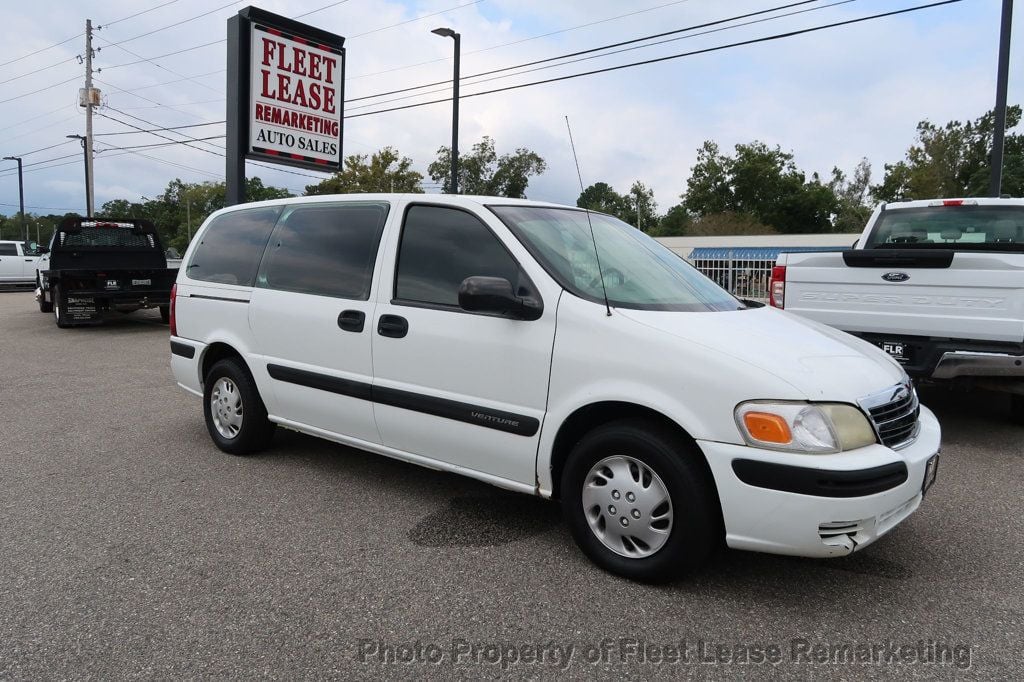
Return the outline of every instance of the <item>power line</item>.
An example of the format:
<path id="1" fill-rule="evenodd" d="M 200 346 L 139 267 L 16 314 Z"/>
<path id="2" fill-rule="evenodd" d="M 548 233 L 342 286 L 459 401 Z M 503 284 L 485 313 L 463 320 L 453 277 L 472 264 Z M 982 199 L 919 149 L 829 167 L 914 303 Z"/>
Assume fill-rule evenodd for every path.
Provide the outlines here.
<path id="1" fill-rule="evenodd" d="M 147 58 L 132 52 L 139 60 L 104 67 L 108 70 L 140 64 L 146 62 L 153 63 L 158 66 L 154 61 L 155 60 L 177 55 L 214 45 L 226 42 L 226 39 L 219 39 L 198 45 Z M 120 44 L 114 43 L 108 43 L 109 46 L 125 49 Z M 187 76 L 183 78 L 190 80 Z M 209 87 L 204 85 L 203 87 Z"/>
<path id="2" fill-rule="evenodd" d="M 102 151 L 106 151 L 107 149 L 118 150 L 130 150 L 161 147 L 165 147 L 182 144 L 187 144 L 186 140 L 168 142 L 120 147 L 109 145 Z M 201 138 L 193 138 L 197 141 L 204 141 L 218 139 L 222 139 L 226 136 L 222 134 L 223 135 L 212 136 Z"/>
<path id="3" fill-rule="evenodd" d="M 104 23 L 104 24 L 97 26 L 97 30 L 99 30 L 124 21 L 146 14 L 171 4 L 175 4 L 179 0 L 170 0 L 168 1 L 153 7 L 113 21 Z"/>
<path id="4" fill-rule="evenodd" d="M 0 104 L 2 104 L 20 99 L 42 92 L 46 91 L 73 81 L 79 80 L 82 77 L 77 75 L 66 80 L 43 87 L 36 90 L 11 97 L 0 101 Z"/>
<path id="5" fill-rule="evenodd" d="M 480 49 L 464 52 L 463 56 L 470 55 L 519 44 L 547 37 L 613 21 L 687 2 L 691 0 L 675 0 L 667 3 L 622 14 L 566 28 Z M 408 69 L 439 62 L 448 61 L 448 58 L 441 58 L 370 73 L 362 74 L 347 78 L 349 81 Z"/>
<path id="6" fill-rule="evenodd" d="M 339 0 L 329 4 L 313 10 L 308 11 L 302 14 L 296 15 L 296 19 L 308 16 L 315 13 L 331 8 L 349 1 L 350 0 Z"/>
<path id="7" fill-rule="evenodd" d="M 47 210 L 51 210 L 73 212 L 79 211 L 79 208 L 35 206 L 26 205 L 25 209 Z M 0 206 L 20 207 L 20 204 L 4 203 L 0 202 Z"/>
<path id="8" fill-rule="evenodd" d="M 348 36 L 347 39 L 351 39 L 368 35 L 411 23 L 417 22 L 429 18 L 474 5 L 478 4 L 484 0 L 471 0 L 471 1 L 460 5 L 436 12 L 418 17 L 387 26 L 375 29 L 361 33 Z"/>
<path id="9" fill-rule="evenodd" d="M 79 33 L 71 37 L 48 46 L 7 61 L 0 64 L 1 67 L 23 60 L 35 55 L 67 43 L 77 39 L 84 35 L 84 33 Z"/>
<path id="10" fill-rule="evenodd" d="M 588 49 L 500 68 L 461 77 L 459 82 L 484 76 L 539 64 L 610 49 L 617 47 L 655 39 L 662 37 L 727 23 L 754 16 L 790 8 L 796 6 L 810 4 L 820 0 L 801 0 L 801 1 L 704 23 L 694 25 L 674 30 L 650 35 Z M 404 88 L 376 94 L 349 99 L 346 103 L 372 99 L 382 96 L 412 91 L 434 86 L 451 84 L 452 78 L 423 85 Z M 760 21 L 779 18 L 791 15 L 780 15 L 780 17 L 771 17 Z M 855 0 L 844 0 L 851 2 Z"/>
<path id="11" fill-rule="evenodd" d="M 131 38 L 115 42 L 113 45 L 122 45 L 159 32 L 184 24 L 209 15 L 227 8 L 233 5 L 239 4 L 240 0 L 234 0 L 226 4 L 192 17 L 175 22 L 165 26 L 142 33 Z"/>
<path id="12" fill-rule="evenodd" d="M 64 141 L 45 147 L 27 152 L 22 153 L 13 155 L 14 156 L 23 157 L 31 155 L 39 152 L 48 150 L 60 146 L 70 143 L 73 140 L 65 139 Z"/>
<path id="13" fill-rule="evenodd" d="M 646 65 L 748 45 L 778 40 L 828 29 L 917 11 L 960 2 L 963 0 L 944 0 L 912 7 L 809 28 L 791 31 L 753 39 L 656 58 L 535 81 L 461 95 L 462 99 L 529 87 Z M 450 102 L 451 97 L 344 116 L 345 119 L 363 117 L 383 113 L 420 107 L 439 103 Z"/>
<path id="14" fill-rule="evenodd" d="M 7 61 L 0 63 L 1 67 L 20 61 L 67 43 L 82 37 L 85 33 L 79 33 L 71 37 L 45 47 Z M 109 26 L 142 15 L 178 1 L 179 0 L 170 0 L 155 7 L 132 14 L 110 22 L 106 22 L 103 26 Z"/>
<path id="15" fill-rule="evenodd" d="M 139 61 L 120 65 L 123 66 L 145 62 L 150 63 L 159 68 L 181 78 L 181 79 L 190 81 L 202 87 L 215 92 L 221 92 L 203 83 L 182 74 L 154 61 L 154 60 L 171 55 L 162 55 L 158 57 L 148 58 L 141 55 L 121 45 L 115 45 L 101 38 L 107 44 L 139 58 Z M 117 67 L 107 67 L 111 69 Z M 179 53 L 170 53 L 174 55 Z"/>
<path id="16" fill-rule="evenodd" d="M 667 43 L 674 42 L 783 18 L 805 13 L 818 11 L 854 2 L 858 0 L 839 0 L 830 4 L 804 9 L 723 27 L 708 30 L 658 41 L 644 45 L 637 45 L 599 54 L 581 57 L 555 64 L 549 64 L 511 74 L 500 75 L 478 80 L 466 85 L 476 85 L 553 68 L 557 68 L 584 61 L 606 57 L 626 52 L 653 47 Z M 366 108 L 441 92 L 448 92 L 447 88 L 434 90 L 403 96 L 350 108 L 349 111 Z M 563 55 L 518 66 L 508 67 L 465 77 L 466 78 L 477 78 L 488 73 L 496 73 L 534 64 L 565 58 L 572 55 Z M 573 54 L 584 54 L 616 46 L 611 45 L 607 47 L 581 51 Z M 634 40 L 618 44 L 629 44 Z M 813 3 L 819 0 L 808 0 Z M 679 32 L 674 30 L 668 34 Z"/>
<path id="17" fill-rule="evenodd" d="M 126 131 L 103 133 L 95 133 L 94 137 L 120 135 L 130 135 L 142 133 L 160 132 L 165 131 L 170 131 L 223 124 L 226 121 L 214 121 L 203 123 L 169 127 L 157 128 L 150 130 Z M 132 116 L 129 113 L 124 115 Z"/>

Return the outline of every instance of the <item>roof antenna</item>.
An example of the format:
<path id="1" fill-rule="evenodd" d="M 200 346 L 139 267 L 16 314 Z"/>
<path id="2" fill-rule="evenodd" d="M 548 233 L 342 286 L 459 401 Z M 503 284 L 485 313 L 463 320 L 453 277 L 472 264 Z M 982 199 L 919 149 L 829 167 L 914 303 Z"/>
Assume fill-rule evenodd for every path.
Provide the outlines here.
<path id="1" fill-rule="evenodd" d="M 589 207 L 584 207 L 586 214 L 592 240 L 595 250 L 595 256 L 605 304 L 607 317 L 612 315 L 600 261 L 598 249 L 591 219 Z M 581 194 L 585 191 L 571 130 L 568 117 L 566 114 L 565 119 L 578 176 L 581 190 Z"/>

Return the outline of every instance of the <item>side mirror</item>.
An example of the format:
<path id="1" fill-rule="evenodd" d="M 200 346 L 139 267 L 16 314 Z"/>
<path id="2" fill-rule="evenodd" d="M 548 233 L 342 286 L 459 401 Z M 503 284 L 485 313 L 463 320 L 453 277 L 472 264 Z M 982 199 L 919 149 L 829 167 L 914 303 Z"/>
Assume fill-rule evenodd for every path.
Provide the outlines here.
<path id="1" fill-rule="evenodd" d="M 474 276 L 464 279 L 458 290 L 459 306 L 466 311 L 496 313 L 522 320 L 537 320 L 544 310 L 535 299 L 516 296 L 511 283 L 507 279 L 495 277 Z"/>
<path id="2" fill-rule="evenodd" d="M 50 252 L 49 248 L 44 246 L 40 246 L 38 247 L 37 248 L 37 253 L 38 255 L 42 255 L 46 254 Z"/>

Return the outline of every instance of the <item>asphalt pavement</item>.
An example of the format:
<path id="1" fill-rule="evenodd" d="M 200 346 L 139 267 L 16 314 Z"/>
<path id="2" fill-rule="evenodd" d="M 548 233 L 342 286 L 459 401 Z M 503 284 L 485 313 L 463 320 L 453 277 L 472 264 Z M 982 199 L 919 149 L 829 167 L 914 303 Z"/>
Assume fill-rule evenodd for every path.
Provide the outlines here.
<path id="1" fill-rule="evenodd" d="M 27 292 L 0 292 L 0 679 L 334 678 L 625 677 L 964 678 L 1024 679 L 1024 469 L 1023 426 L 1010 423 L 1005 396 L 924 390 L 921 399 L 937 412 L 945 432 L 939 479 L 917 513 L 879 542 L 852 556 L 823 562 L 724 550 L 704 572 L 673 584 L 653 587 L 607 575 L 576 550 L 554 504 L 279 429 L 270 450 L 249 458 L 231 457 L 214 448 L 203 424 L 200 401 L 177 388 L 169 372 L 168 331 L 155 311 L 118 315 L 102 327 L 59 330 Z"/>

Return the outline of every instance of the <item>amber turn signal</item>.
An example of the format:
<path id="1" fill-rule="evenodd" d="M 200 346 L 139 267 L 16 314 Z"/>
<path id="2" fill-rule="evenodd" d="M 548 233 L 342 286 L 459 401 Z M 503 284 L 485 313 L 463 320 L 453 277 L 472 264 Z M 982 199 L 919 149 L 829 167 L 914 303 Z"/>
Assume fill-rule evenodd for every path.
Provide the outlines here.
<path id="1" fill-rule="evenodd" d="M 743 415 L 744 424 L 750 436 L 759 441 L 768 443 L 787 444 L 792 441 L 791 431 L 785 419 L 778 415 L 762 412 L 748 412 Z"/>

